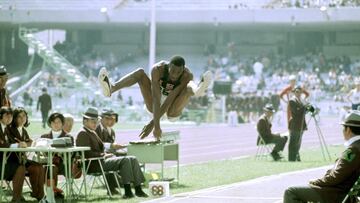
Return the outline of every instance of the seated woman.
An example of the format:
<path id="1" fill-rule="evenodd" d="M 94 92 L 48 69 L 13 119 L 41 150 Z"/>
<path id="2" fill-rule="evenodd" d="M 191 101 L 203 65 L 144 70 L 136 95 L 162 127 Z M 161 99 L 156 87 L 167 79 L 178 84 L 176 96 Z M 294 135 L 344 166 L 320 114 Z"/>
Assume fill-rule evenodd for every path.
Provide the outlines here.
<path id="1" fill-rule="evenodd" d="M 50 132 L 41 136 L 41 138 L 56 139 L 54 138 L 70 137 L 72 141 L 72 143 L 74 143 L 73 138 L 72 136 L 63 131 L 63 126 L 65 118 L 64 118 L 63 114 L 59 113 L 52 113 L 49 117 L 47 122 L 51 130 Z M 54 169 L 53 170 L 53 185 L 55 197 L 58 197 L 63 198 L 63 191 L 59 188 L 57 188 L 57 177 L 60 173 L 60 175 L 65 175 L 64 166 L 63 160 L 60 154 L 55 154 L 53 158 Z M 50 187 L 50 181 L 48 178 L 47 182 L 47 186 Z"/>
<path id="2" fill-rule="evenodd" d="M 22 191 L 25 175 L 25 167 L 20 164 L 16 157 L 12 156 L 7 159 L 6 165 L 5 163 L 4 179 L 8 181 L 12 180 L 13 186 L 12 194 L 12 198 L 11 202 L 21 202 L 25 199 L 22 196 Z M 20 147 L 21 144 L 11 144 L 9 141 L 9 132 L 6 126 L 10 124 L 13 118 L 12 109 L 8 107 L 1 107 L 0 110 L 0 148 Z M 0 152 L 0 163 L 2 166 L 3 160 L 3 152 Z M 2 172 L 2 168 L 0 166 L 0 173 Z"/>
<path id="3" fill-rule="evenodd" d="M 18 147 L 22 147 L 25 148 L 31 146 L 32 142 L 33 142 L 30 138 L 26 129 L 29 124 L 28 120 L 28 116 L 26 110 L 22 108 L 16 108 L 13 112 L 13 119 L 10 125 L 6 126 L 9 133 L 9 141 L 12 143 L 18 143 Z M 44 198 L 45 171 L 42 165 L 34 161 L 30 160 L 26 158 L 25 154 L 18 154 L 18 158 L 20 162 L 25 164 L 26 172 L 28 173 L 32 190 L 31 196 L 35 198 L 39 201 Z"/>

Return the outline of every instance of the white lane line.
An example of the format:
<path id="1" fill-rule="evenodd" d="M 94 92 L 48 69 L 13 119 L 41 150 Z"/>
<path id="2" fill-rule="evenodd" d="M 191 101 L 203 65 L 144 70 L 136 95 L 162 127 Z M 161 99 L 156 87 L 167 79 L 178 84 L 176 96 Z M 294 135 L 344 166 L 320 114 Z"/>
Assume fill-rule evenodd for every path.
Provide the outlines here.
<path id="1" fill-rule="evenodd" d="M 194 191 L 177 194 L 172 196 L 175 199 L 165 200 L 170 198 L 169 197 L 159 198 L 154 200 L 146 201 L 147 202 L 158 202 L 156 201 L 172 202 L 176 201 L 190 198 L 193 196 L 200 196 L 202 192 L 203 193 L 215 192 L 224 190 L 229 189 L 240 186 L 244 186 L 263 182 L 264 181 L 282 178 L 282 177 L 292 175 L 320 170 L 322 170 L 327 169 L 332 167 L 332 165 L 328 165 L 326 166 L 314 168 L 295 171 L 279 174 L 267 176 L 265 176 L 258 178 L 246 181 L 231 184 L 227 185 L 217 186 Z"/>
<path id="2" fill-rule="evenodd" d="M 193 196 L 189 196 L 189 198 L 198 198 L 215 199 L 231 199 L 248 200 L 279 200 L 283 198 L 281 197 L 247 197 L 231 196 L 212 196 L 200 195 L 197 195 Z"/>

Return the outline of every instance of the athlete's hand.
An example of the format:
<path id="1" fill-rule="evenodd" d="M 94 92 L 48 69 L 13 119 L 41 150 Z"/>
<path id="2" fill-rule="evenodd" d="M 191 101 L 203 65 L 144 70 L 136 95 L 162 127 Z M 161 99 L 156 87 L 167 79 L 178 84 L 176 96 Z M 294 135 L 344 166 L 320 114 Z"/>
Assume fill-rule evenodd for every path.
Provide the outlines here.
<path id="1" fill-rule="evenodd" d="M 141 133 L 139 135 L 140 139 L 143 139 L 149 135 L 152 131 L 154 127 L 154 123 L 152 119 L 148 124 L 143 127 L 145 128 L 143 128 Z"/>
<path id="2" fill-rule="evenodd" d="M 158 140 L 161 138 L 162 132 L 161 128 L 155 128 L 153 132 L 153 134 L 157 141 Z"/>

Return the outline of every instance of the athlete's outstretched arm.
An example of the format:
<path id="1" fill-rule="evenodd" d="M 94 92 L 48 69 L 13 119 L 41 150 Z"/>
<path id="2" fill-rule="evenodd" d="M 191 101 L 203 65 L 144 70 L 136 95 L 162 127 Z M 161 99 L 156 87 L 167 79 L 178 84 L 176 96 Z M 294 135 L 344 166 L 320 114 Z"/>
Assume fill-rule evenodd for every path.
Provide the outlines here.
<path id="1" fill-rule="evenodd" d="M 139 136 L 142 139 L 149 135 L 154 127 L 154 135 L 156 138 L 160 138 L 161 134 L 160 119 L 163 114 L 166 113 L 171 104 L 173 103 L 175 99 L 180 93 L 183 89 L 187 87 L 188 82 L 193 78 L 192 74 L 189 72 L 184 75 L 180 82 L 180 85 L 175 88 L 168 96 L 165 100 L 163 104 L 163 105 L 160 106 L 160 100 L 161 96 L 159 80 L 160 78 L 159 74 L 160 75 L 158 70 L 154 71 L 155 67 L 152 72 L 152 76 L 153 110 L 153 120 L 150 121 L 143 129 Z"/>
<path id="2" fill-rule="evenodd" d="M 160 86 L 159 79 L 160 81 L 160 72 L 158 68 L 154 67 L 152 70 L 151 75 L 152 76 L 151 79 L 152 89 L 151 87 L 153 102 L 153 121 L 155 129 L 160 129 L 160 119 L 162 115 L 161 116 L 160 105 L 160 101 L 161 97 Z"/>

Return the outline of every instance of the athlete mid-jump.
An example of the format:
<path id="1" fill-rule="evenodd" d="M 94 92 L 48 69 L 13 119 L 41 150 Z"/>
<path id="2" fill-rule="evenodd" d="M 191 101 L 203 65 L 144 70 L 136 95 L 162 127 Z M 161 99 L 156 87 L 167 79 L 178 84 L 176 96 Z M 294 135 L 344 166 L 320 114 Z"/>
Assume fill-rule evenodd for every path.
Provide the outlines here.
<path id="1" fill-rule="evenodd" d="M 153 114 L 153 118 L 143 129 L 139 137 L 144 138 L 147 136 L 153 131 L 154 136 L 158 139 L 161 137 L 162 131 L 160 125 L 160 118 L 166 113 L 169 120 L 173 120 L 181 115 L 182 111 L 189 101 L 191 96 L 202 96 L 204 95 L 212 80 L 212 74 L 210 71 L 206 71 L 202 76 L 201 82 L 197 85 L 193 82 L 193 75 L 190 70 L 186 67 L 184 58 L 180 56 L 173 56 L 169 62 L 163 61 L 156 63 L 151 71 L 151 80 L 145 73 L 144 69 L 140 68 L 126 75 L 113 84 L 110 83 L 108 73 L 106 68 L 102 68 L 99 73 L 98 78 L 103 91 L 104 95 L 108 97 L 113 93 L 123 88 L 131 86 L 135 84 L 139 84 L 140 88 L 147 110 Z"/>

